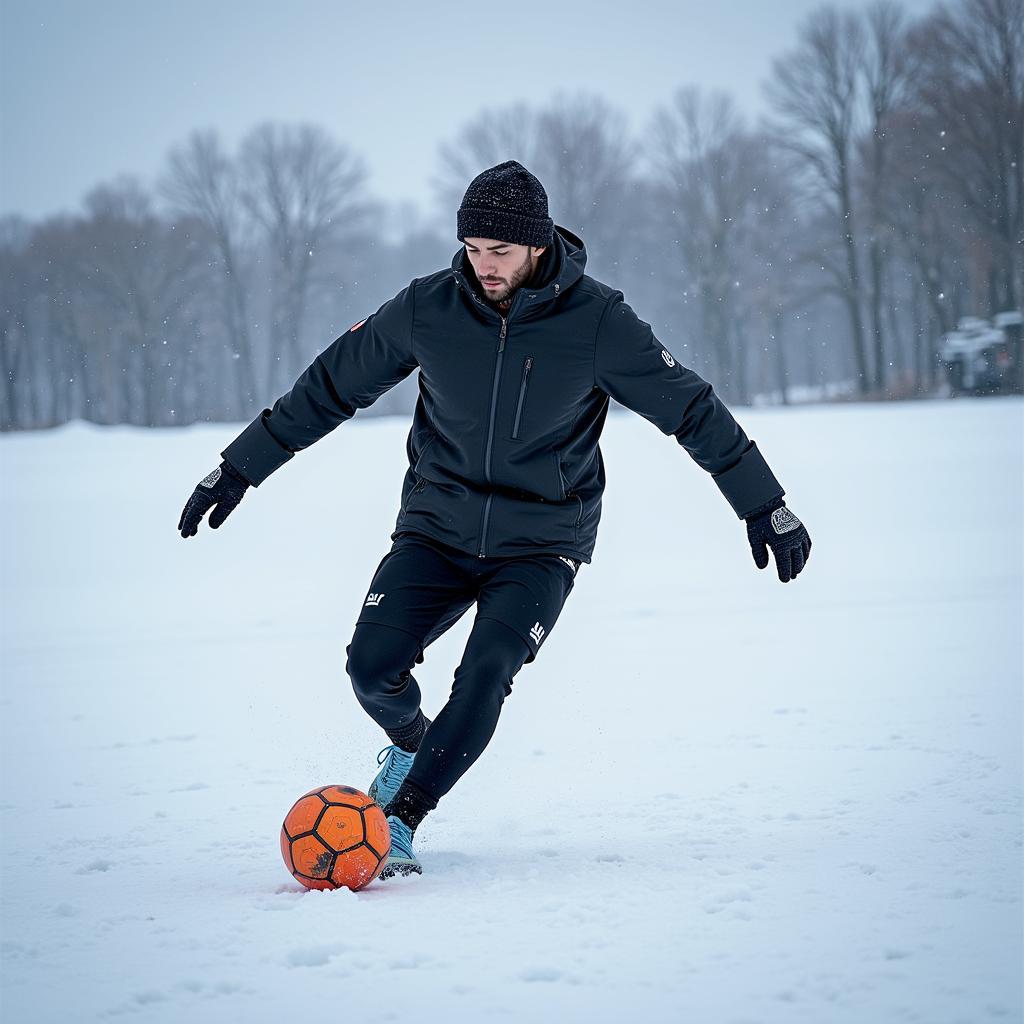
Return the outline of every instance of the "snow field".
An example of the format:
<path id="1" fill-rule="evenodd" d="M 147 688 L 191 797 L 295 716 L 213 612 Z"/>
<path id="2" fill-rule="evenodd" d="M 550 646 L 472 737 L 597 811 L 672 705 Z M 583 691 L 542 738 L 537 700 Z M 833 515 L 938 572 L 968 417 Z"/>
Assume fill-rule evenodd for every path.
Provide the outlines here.
<path id="1" fill-rule="evenodd" d="M 174 529 L 183 502 L 237 426 L 158 431 L 84 427 L 0 438 L 3 596 L 0 783 L 0 1017 L 6 1021 L 276 1021 L 318 1012 L 364 1021 L 617 1020 L 752 1022 L 1012 1021 L 1021 1016 L 1021 695 L 1023 402 L 1011 399 L 739 412 L 815 543 L 807 571 L 788 586 L 754 567 L 742 527 L 710 481 L 676 445 L 634 415 L 611 416 L 603 443 L 609 483 L 597 549 L 536 661 L 519 673 L 492 745 L 419 832 L 423 877 L 377 883 L 362 892 L 306 893 L 285 872 L 276 844 L 282 816 L 301 792 L 333 781 L 367 788 L 383 738 L 357 706 L 344 673 L 344 648 L 397 514 L 407 423 L 401 419 L 357 419 L 294 460 L 246 498 L 222 529 L 183 542 Z M 441 705 L 471 623 L 471 613 L 431 648 L 417 672 L 430 713 Z"/>

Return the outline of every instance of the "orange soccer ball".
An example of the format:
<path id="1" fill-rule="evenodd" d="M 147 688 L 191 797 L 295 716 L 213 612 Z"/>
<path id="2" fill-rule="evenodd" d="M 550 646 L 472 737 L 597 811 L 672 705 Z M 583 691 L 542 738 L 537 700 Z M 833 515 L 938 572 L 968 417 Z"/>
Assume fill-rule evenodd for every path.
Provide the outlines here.
<path id="1" fill-rule="evenodd" d="M 281 851 L 288 870 L 302 885 L 312 889 L 331 889 L 346 887 L 354 891 L 363 888 L 378 876 L 390 853 L 390 833 L 386 819 L 380 807 L 363 792 L 348 786 L 328 785 L 311 791 L 298 799 L 285 817 L 280 837 Z"/>

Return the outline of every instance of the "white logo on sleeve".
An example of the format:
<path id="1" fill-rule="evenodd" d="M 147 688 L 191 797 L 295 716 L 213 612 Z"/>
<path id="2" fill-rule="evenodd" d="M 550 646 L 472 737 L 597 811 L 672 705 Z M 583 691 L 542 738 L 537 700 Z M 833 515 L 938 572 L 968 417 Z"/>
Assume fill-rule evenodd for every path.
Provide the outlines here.
<path id="1" fill-rule="evenodd" d="M 675 366 L 675 361 L 673 357 L 667 350 L 663 349 L 661 352 L 661 356 L 665 363 L 670 367 Z"/>
<path id="2" fill-rule="evenodd" d="M 366 601 L 364 607 L 374 606 L 375 607 L 379 605 L 386 594 L 382 592 L 376 593 L 370 592 Z"/>
<path id="3" fill-rule="evenodd" d="M 575 576 L 578 567 L 576 562 L 569 558 L 565 556 L 558 556 L 560 560 L 568 566 L 569 566 Z"/>
<path id="4" fill-rule="evenodd" d="M 538 646 L 545 634 L 544 628 L 537 621 L 530 631 L 530 636 Z"/>

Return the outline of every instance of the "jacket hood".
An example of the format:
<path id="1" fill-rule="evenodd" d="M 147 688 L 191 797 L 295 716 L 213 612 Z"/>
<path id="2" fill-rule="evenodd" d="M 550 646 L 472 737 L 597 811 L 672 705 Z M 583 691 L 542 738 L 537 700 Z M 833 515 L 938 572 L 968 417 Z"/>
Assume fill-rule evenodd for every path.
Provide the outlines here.
<path id="1" fill-rule="evenodd" d="M 566 292 L 583 277 L 587 260 L 585 244 L 578 236 L 566 228 L 556 224 L 554 228 L 553 241 L 541 258 L 538 268 L 536 280 L 527 285 L 520 286 L 513 299 L 514 306 L 521 293 L 526 293 L 525 301 L 529 304 L 528 313 L 534 313 Z M 479 305 L 498 315 L 494 307 L 480 296 L 475 287 L 476 276 L 466 254 L 465 247 L 461 247 L 454 255 L 451 266 L 455 280 Z"/>

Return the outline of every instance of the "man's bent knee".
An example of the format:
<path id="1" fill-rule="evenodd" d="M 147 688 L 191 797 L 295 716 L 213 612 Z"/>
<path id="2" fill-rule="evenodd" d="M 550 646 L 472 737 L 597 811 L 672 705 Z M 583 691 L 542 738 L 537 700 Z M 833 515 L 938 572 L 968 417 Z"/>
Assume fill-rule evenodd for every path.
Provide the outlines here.
<path id="1" fill-rule="evenodd" d="M 393 695 L 401 691 L 406 684 L 418 647 L 414 638 L 400 629 L 377 623 L 361 623 L 356 626 L 351 643 L 346 648 L 346 669 L 357 697 L 363 702 Z"/>

